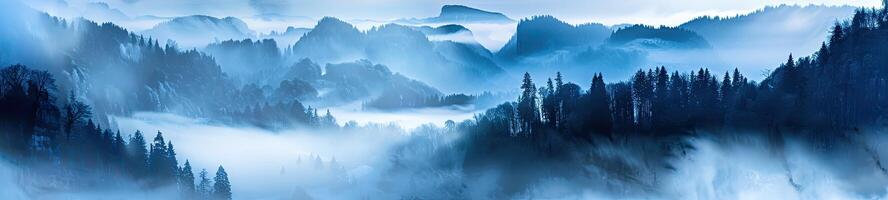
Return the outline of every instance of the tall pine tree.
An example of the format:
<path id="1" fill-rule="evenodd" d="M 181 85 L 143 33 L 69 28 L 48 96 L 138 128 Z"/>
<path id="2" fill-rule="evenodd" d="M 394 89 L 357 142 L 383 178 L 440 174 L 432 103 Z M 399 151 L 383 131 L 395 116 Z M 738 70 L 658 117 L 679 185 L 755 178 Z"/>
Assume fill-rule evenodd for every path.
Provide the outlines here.
<path id="1" fill-rule="evenodd" d="M 218 169 L 214 178 L 213 195 L 214 199 L 227 200 L 232 199 L 231 186 L 228 178 L 228 174 L 225 172 L 224 168 L 220 165 Z"/>

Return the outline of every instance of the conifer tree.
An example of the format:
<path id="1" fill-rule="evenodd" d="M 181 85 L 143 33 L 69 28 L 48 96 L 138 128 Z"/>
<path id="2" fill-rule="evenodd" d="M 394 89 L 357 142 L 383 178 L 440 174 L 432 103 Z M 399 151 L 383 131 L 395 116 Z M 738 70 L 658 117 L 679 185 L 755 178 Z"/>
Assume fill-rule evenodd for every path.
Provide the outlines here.
<path id="1" fill-rule="evenodd" d="M 197 196 L 198 194 L 199 199 L 210 199 L 211 196 L 213 191 L 213 184 L 206 169 L 202 169 L 199 173 L 199 182 L 196 188 Z"/>
<path id="2" fill-rule="evenodd" d="M 593 131 L 599 134 L 606 134 L 611 133 L 613 121 L 611 106 L 611 98 L 607 91 L 606 86 L 603 80 L 603 75 L 600 73 L 593 77 L 593 80 L 588 95 L 590 107 L 590 115 L 588 120 Z"/>
<path id="3" fill-rule="evenodd" d="M 179 179 L 178 183 L 180 191 L 186 198 L 192 198 L 195 194 L 195 178 L 190 163 L 187 159 L 179 174 Z"/>
<path id="4" fill-rule="evenodd" d="M 526 134 L 530 134 L 533 132 L 533 128 L 539 124 L 539 114 L 537 104 L 536 87 L 533 83 L 529 74 L 525 72 L 523 82 L 521 86 L 522 94 L 519 98 L 518 107 L 518 113 L 520 125 L 520 132 Z"/>
<path id="5" fill-rule="evenodd" d="M 221 165 L 217 170 L 215 178 L 214 176 L 213 195 L 214 199 L 227 200 L 232 199 L 231 186 L 228 178 L 228 174 L 225 171 Z"/>
<path id="6" fill-rule="evenodd" d="M 146 175 L 148 151 L 146 142 L 142 133 L 137 130 L 132 136 L 129 141 L 127 145 L 127 152 L 129 152 L 129 160 L 130 166 L 134 174 L 138 179 Z"/>

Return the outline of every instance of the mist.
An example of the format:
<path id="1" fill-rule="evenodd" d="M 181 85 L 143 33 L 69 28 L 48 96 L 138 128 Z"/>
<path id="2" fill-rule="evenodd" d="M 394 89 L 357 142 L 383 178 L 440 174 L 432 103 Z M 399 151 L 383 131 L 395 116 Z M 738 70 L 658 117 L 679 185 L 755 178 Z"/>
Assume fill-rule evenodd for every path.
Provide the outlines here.
<path id="1" fill-rule="evenodd" d="M 412 197 L 434 199 L 460 198 L 483 199 L 586 199 L 617 198 L 673 199 L 885 199 L 888 175 L 879 170 L 880 155 L 888 153 L 888 149 L 878 148 L 885 141 L 879 129 L 851 135 L 831 147 L 823 147 L 804 139 L 787 135 L 771 137 L 758 133 L 741 131 L 725 134 L 702 134 L 681 138 L 686 147 L 666 151 L 650 149 L 651 140 L 627 138 L 616 142 L 598 141 L 594 149 L 580 150 L 578 154 L 591 158 L 590 162 L 583 161 L 579 163 L 586 175 L 578 176 L 502 174 L 508 170 L 508 165 L 487 168 L 470 176 L 463 170 L 461 161 L 459 141 L 467 139 L 465 133 L 432 137 L 420 134 L 421 130 L 436 127 L 428 125 L 408 131 L 397 127 L 367 124 L 359 128 L 336 130 L 286 130 L 274 132 L 250 127 L 234 127 L 164 113 L 138 113 L 131 117 L 116 117 L 115 121 L 123 132 L 146 131 L 159 131 L 176 143 L 181 160 L 187 158 L 197 170 L 223 164 L 229 169 L 235 199 L 275 199 L 284 198 L 309 199 L 399 198 Z M 508 177 L 527 176 L 533 180 L 515 194 L 501 193 Z M 554 165 L 574 165 L 569 163 L 544 161 L 524 168 L 543 168 Z M 412 152 L 420 149 L 431 150 L 431 154 Z M 656 152 L 667 153 L 674 156 L 660 157 Z M 623 169 L 608 167 L 620 162 Z M 415 181 L 431 178 L 420 183 Z"/>
<path id="2" fill-rule="evenodd" d="M 184 159 L 189 158 L 195 169 L 211 169 L 221 164 L 231 171 L 230 178 L 236 184 L 232 186 L 235 199 L 277 199 L 284 198 L 307 199 L 348 199 L 389 196 L 375 186 L 383 179 L 382 175 L 388 173 L 392 149 L 406 142 L 411 137 L 399 128 L 380 125 L 364 125 L 368 128 L 357 130 L 286 130 L 273 132 L 249 127 L 233 127 L 203 122 L 199 120 L 169 114 L 153 113 L 138 113 L 132 117 L 114 118 L 122 132 L 132 132 L 137 130 L 162 132 L 179 146 L 178 155 Z"/>

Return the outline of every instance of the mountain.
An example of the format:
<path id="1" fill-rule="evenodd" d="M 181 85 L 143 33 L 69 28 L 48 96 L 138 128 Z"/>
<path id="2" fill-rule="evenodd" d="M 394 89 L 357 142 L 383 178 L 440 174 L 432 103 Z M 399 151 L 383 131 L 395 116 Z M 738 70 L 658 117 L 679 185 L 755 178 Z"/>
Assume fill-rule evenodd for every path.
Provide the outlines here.
<path id="1" fill-rule="evenodd" d="M 308 82 L 312 82 L 316 81 L 321 78 L 322 74 L 321 67 L 317 64 L 313 62 L 309 59 L 302 59 L 289 67 L 284 75 L 283 79 L 288 80 L 297 79 Z"/>
<path id="2" fill-rule="evenodd" d="M 448 24 L 436 27 L 426 26 L 414 27 L 414 29 L 419 31 L 429 36 L 434 36 L 454 34 L 466 32 L 465 33 L 471 34 L 471 30 L 461 25 L 455 24 Z"/>
<path id="3" fill-rule="evenodd" d="M 173 46 L 161 46 L 158 41 L 137 35 L 111 23 L 100 24 L 83 19 L 76 19 L 70 22 L 44 14 L 30 14 L 29 20 L 1 21 L 0 25 L 7 27 L 30 27 L 40 32 L 24 32 L 3 37 L 4 42 L 13 38 L 18 46 L 31 46 L 27 48 L 12 47 L 0 49 L 0 64 L 20 63 L 41 70 L 45 70 L 57 77 L 59 89 L 63 93 L 72 93 L 85 98 L 94 109 L 94 113 L 100 118 L 108 114 L 124 114 L 136 111 L 163 111 L 187 114 L 210 113 L 230 103 L 222 97 L 230 94 L 234 89 L 223 72 L 211 57 L 196 51 L 181 51 Z M 15 53 L 5 53 L 13 48 Z"/>
<path id="4" fill-rule="evenodd" d="M 83 17 L 89 19 L 96 19 L 96 20 L 100 19 L 103 21 L 118 22 L 128 20 L 131 18 L 125 14 L 121 11 L 117 9 L 111 8 L 107 3 L 99 2 L 92 2 L 85 5 L 83 13 Z"/>
<path id="5" fill-rule="evenodd" d="M 270 82 L 269 76 L 277 75 L 276 71 L 281 70 L 283 61 L 281 53 L 274 39 L 266 39 L 254 41 L 250 39 L 242 40 L 229 40 L 217 43 L 209 44 L 203 51 L 214 58 L 224 72 L 241 83 L 256 83 L 260 85 L 275 85 L 279 82 Z"/>
<path id="6" fill-rule="evenodd" d="M 309 32 L 293 46 L 290 61 L 294 62 L 303 58 L 307 58 L 322 64 L 347 62 L 364 59 L 387 66 L 394 71 L 423 81 L 439 89 L 450 91 L 466 91 L 483 90 L 478 84 L 487 84 L 492 78 L 503 74 L 503 70 L 491 59 L 491 53 L 471 39 L 471 32 L 463 27 L 455 25 L 435 28 L 427 27 L 414 27 L 395 24 L 388 24 L 372 28 L 365 32 L 361 32 L 348 23 L 330 17 L 321 20 L 313 30 Z M 463 38 L 459 41 L 455 41 L 451 36 Z"/>
<path id="7" fill-rule="evenodd" d="M 360 61 L 343 63 L 331 64 L 326 65 L 326 73 L 322 76 L 323 84 L 327 87 L 332 88 L 332 91 L 326 94 L 328 99 L 351 100 L 369 96 L 378 96 L 382 94 L 396 92 L 404 98 L 425 98 L 433 96 L 439 96 L 442 94 L 438 90 L 423 83 L 392 72 L 385 65 L 374 64 L 366 60 L 360 60 Z"/>
<path id="8" fill-rule="evenodd" d="M 656 27 L 644 25 L 633 25 L 616 30 L 608 39 L 605 44 L 607 47 L 621 49 L 628 51 L 642 52 L 644 56 L 639 62 L 645 66 L 666 66 L 681 71 L 693 70 L 705 65 L 710 69 L 719 72 L 723 72 L 732 69 L 730 65 L 724 62 L 716 50 L 712 48 L 708 41 L 693 31 L 678 27 L 670 27 L 664 26 Z M 585 56 L 590 52 L 584 52 Z M 637 66 L 631 68 L 636 70 Z"/>
<path id="9" fill-rule="evenodd" d="M 726 62 L 746 69 L 750 72 L 757 72 L 764 69 L 763 67 L 777 60 L 782 60 L 784 55 L 791 53 L 806 54 L 816 51 L 827 36 L 830 28 L 834 23 L 849 19 L 857 8 L 848 6 L 791 6 L 784 5 L 775 7 L 767 7 L 748 14 L 729 17 L 700 17 L 680 25 L 679 27 L 694 31 L 709 41 L 714 48 L 722 54 Z"/>
<path id="10" fill-rule="evenodd" d="M 429 41 L 438 42 L 454 42 L 467 44 L 475 46 L 476 45 L 482 48 L 484 48 L 479 42 L 475 40 L 475 37 L 473 32 L 467 28 L 461 25 L 453 24 L 449 24 L 436 27 L 425 26 L 417 27 L 412 27 L 413 29 L 425 34 Z M 486 49 L 484 50 L 490 51 Z"/>
<path id="11" fill-rule="evenodd" d="M 177 17 L 165 22 L 156 25 L 152 28 L 144 31 L 142 33 L 153 37 L 163 42 L 170 40 L 176 41 L 179 46 L 185 48 L 195 48 L 202 47 L 208 44 L 216 41 L 233 40 L 241 40 L 255 37 L 256 33 L 248 27 L 245 22 L 237 18 L 232 17 L 218 18 L 202 15 L 191 15 L 193 16 Z"/>
<path id="12" fill-rule="evenodd" d="M 366 42 L 363 33 L 350 24 L 332 17 L 324 17 L 318 22 L 316 26 L 293 45 L 292 50 L 292 54 L 299 58 L 308 58 L 316 62 L 322 63 L 354 61 L 361 58 L 363 54 L 363 48 Z"/>
<path id="13" fill-rule="evenodd" d="M 641 48 L 652 48 L 656 49 L 671 48 L 686 48 L 690 49 L 699 48 L 710 48 L 710 44 L 702 37 L 696 33 L 687 29 L 662 26 L 657 28 L 650 26 L 638 25 L 617 29 L 608 39 L 606 45 L 625 46 L 635 46 Z"/>
<path id="14" fill-rule="evenodd" d="M 507 66 L 512 73 L 527 72 L 537 75 L 550 75 L 560 71 L 569 74 L 578 74 L 580 78 L 568 81 L 584 82 L 595 73 L 603 72 L 617 78 L 628 78 L 634 70 L 646 65 L 668 66 L 682 70 L 688 67 L 723 65 L 707 40 L 694 32 L 683 28 L 669 27 L 656 27 L 641 25 L 619 25 L 617 29 L 594 23 L 571 25 L 551 16 L 536 16 L 520 21 L 512 38 L 500 51 L 496 52 L 494 60 L 501 66 Z"/>
<path id="15" fill-rule="evenodd" d="M 0 64 L 7 65 L 18 63 L 32 67 L 36 70 L 45 70 L 55 78 L 59 94 L 76 96 L 90 106 L 98 123 L 105 127 L 114 124 L 105 120 L 113 115 L 120 116 L 142 111 L 171 113 L 205 118 L 225 123 L 241 123 L 264 128 L 278 128 L 293 125 L 300 126 L 315 116 L 304 116 L 310 112 L 301 102 L 306 101 L 326 105 L 334 105 L 338 102 L 374 98 L 368 95 L 396 94 L 388 91 L 405 91 L 399 95 L 409 95 L 413 98 L 424 98 L 441 94 L 438 90 L 423 83 L 392 72 L 385 66 L 366 61 L 329 65 L 322 76 L 319 66 L 308 60 L 290 65 L 281 64 L 285 61 L 273 40 L 230 40 L 213 44 L 203 51 L 179 49 L 173 45 L 160 45 L 159 41 L 133 33 L 111 23 L 98 24 L 81 18 L 70 22 L 44 14 L 28 12 L 20 15 L 28 17 L 0 18 L 0 25 L 13 28 L 31 27 L 33 31 L 0 30 Z M 252 74 L 265 80 L 244 81 L 245 74 Z"/>
<path id="16" fill-rule="evenodd" d="M 260 34 L 259 37 L 261 39 L 272 39 L 277 42 L 279 48 L 284 49 L 291 46 L 297 42 L 304 35 L 312 30 L 311 28 L 297 28 L 290 26 L 283 32 L 279 32 L 273 31 L 267 34 Z"/>
<path id="17" fill-rule="evenodd" d="M 444 5 L 441 9 L 439 16 L 421 19 L 405 19 L 399 20 L 397 22 L 418 24 L 431 23 L 435 24 L 448 23 L 512 23 L 516 21 L 509 18 L 502 13 L 486 11 L 461 5 Z"/>
<path id="18" fill-rule="evenodd" d="M 511 39 L 497 54 L 501 57 L 509 59 L 571 48 L 581 47 L 596 46 L 602 43 L 611 34 L 611 29 L 601 24 L 592 23 L 577 25 L 572 25 L 557 19 L 552 16 L 536 16 L 529 19 L 523 19 L 518 24 L 515 33 Z"/>

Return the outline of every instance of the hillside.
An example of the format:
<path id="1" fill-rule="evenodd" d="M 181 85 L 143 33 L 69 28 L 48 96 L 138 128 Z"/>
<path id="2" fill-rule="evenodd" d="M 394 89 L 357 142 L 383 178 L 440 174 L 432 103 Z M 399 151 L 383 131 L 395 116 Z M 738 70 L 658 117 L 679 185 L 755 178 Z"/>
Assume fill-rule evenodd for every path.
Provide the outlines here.
<path id="1" fill-rule="evenodd" d="M 434 17 L 419 19 L 406 19 L 398 20 L 398 22 L 418 24 L 435 24 L 458 23 L 513 23 L 515 20 L 509 18 L 501 13 L 487 11 L 461 5 L 443 5 L 438 16 Z"/>
<path id="2" fill-rule="evenodd" d="M 193 16 L 177 17 L 165 22 L 156 25 L 152 28 L 144 31 L 142 33 L 164 42 L 169 40 L 176 41 L 179 46 L 185 48 L 199 48 L 216 41 L 232 40 L 241 40 L 255 37 L 256 33 L 250 29 L 246 23 L 237 18 L 231 17 L 219 18 L 202 15 L 191 15 Z"/>

